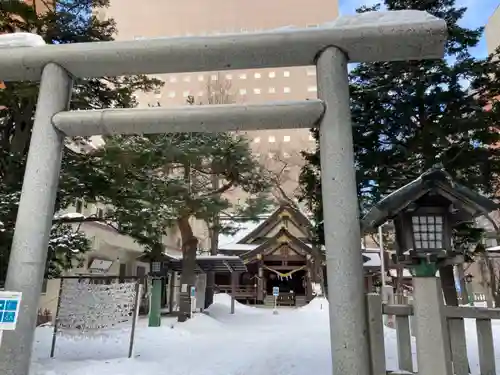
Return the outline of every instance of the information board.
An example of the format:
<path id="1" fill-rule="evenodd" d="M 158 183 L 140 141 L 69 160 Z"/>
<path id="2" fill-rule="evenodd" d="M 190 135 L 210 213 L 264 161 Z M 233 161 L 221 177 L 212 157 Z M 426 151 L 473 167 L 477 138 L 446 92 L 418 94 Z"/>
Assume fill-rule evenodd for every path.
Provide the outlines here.
<path id="1" fill-rule="evenodd" d="M 273 287 L 273 296 L 278 297 L 279 295 L 279 287 Z"/>
<path id="2" fill-rule="evenodd" d="M 0 330 L 15 330 L 18 318 L 22 295 L 22 292 L 16 292 L 0 291 Z"/>

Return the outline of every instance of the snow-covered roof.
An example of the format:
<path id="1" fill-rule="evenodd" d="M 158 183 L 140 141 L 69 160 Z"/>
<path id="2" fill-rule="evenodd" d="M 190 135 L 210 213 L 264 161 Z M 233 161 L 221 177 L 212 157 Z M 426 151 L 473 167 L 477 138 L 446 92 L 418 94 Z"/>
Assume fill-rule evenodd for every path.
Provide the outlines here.
<path id="1" fill-rule="evenodd" d="M 249 234 L 254 230 L 267 219 L 265 218 L 257 221 L 252 221 L 240 222 L 237 226 L 238 230 L 235 234 L 231 235 L 223 234 L 219 235 L 219 249 L 228 249 L 233 250 L 235 245 L 242 239 Z"/>
<path id="2" fill-rule="evenodd" d="M 234 243 L 230 243 L 219 247 L 220 250 L 227 250 L 240 251 L 244 252 L 253 250 L 259 246 L 259 244 L 244 244 Z"/>
<path id="3" fill-rule="evenodd" d="M 59 215 L 55 215 L 54 218 L 55 219 L 84 219 L 85 217 L 83 214 L 75 212 L 67 212 L 69 213 L 64 213 Z"/>
<path id="4" fill-rule="evenodd" d="M 411 278 L 412 276 L 409 270 L 405 268 L 404 270 L 403 268 L 403 277 L 407 278 Z M 393 277 L 397 277 L 397 270 L 395 269 L 390 269 L 389 272 L 390 276 Z"/>
<path id="5" fill-rule="evenodd" d="M 367 258 L 369 258 L 369 260 L 365 261 L 363 264 L 364 267 L 381 267 L 381 261 L 380 254 L 375 252 L 363 252 L 363 256 Z"/>

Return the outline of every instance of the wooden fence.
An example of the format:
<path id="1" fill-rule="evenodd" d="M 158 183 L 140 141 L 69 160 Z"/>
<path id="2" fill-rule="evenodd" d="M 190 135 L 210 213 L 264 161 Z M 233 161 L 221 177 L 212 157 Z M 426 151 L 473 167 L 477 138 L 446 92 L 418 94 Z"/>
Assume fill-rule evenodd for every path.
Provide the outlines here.
<path id="1" fill-rule="evenodd" d="M 467 351 L 465 324 L 464 319 L 474 319 L 476 322 L 480 375 L 496 375 L 496 369 L 492 325 L 492 320 L 500 320 L 500 309 L 492 309 L 480 307 L 467 307 L 445 306 L 443 311 L 447 319 L 447 323 L 451 354 L 453 361 L 453 371 L 455 375 L 469 375 L 469 361 Z M 414 373 L 412 353 L 412 331 L 410 322 L 413 315 L 413 305 L 393 305 L 383 304 L 380 294 L 367 294 L 370 346 L 373 375 L 387 375 L 384 339 L 384 315 L 394 316 L 396 332 L 399 369 L 407 372 Z"/>

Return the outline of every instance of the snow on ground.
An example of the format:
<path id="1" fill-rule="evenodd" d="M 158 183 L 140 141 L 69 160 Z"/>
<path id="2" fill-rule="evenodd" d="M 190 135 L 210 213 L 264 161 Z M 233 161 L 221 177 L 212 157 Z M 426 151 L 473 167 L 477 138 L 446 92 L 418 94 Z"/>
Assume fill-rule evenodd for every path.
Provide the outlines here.
<path id="1" fill-rule="evenodd" d="M 172 318 L 163 319 L 161 328 L 147 328 L 147 319 L 140 319 L 136 334 L 135 358 L 127 359 L 129 332 L 115 332 L 106 339 L 88 339 L 74 340 L 58 337 L 54 360 L 49 358 L 52 327 L 37 328 L 31 375 L 98 375 L 102 374 L 125 375 L 150 374 L 189 375 L 301 375 L 305 374 L 330 375 L 331 371 L 327 302 L 321 298 L 314 299 L 309 305 L 299 309 L 281 308 L 278 315 L 273 315 L 271 309 L 257 308 L 236 304 L 236 314 L 230 315 L 230 298 L 226 295 L 217 295 L 215 304 L 209 309 L 209 315 L 199 314 L 186 323 L 179 324 Z M 388 370 L 398 369 L 395 330 L 387 328 L 385 337 Z M 472 373 L 479 374 L 475 322 L 467 322 Z M 500 325 L 493 325 L 496 347 L 500 349 Z M 497 361 L 500 356 L 497 352 Z"/>

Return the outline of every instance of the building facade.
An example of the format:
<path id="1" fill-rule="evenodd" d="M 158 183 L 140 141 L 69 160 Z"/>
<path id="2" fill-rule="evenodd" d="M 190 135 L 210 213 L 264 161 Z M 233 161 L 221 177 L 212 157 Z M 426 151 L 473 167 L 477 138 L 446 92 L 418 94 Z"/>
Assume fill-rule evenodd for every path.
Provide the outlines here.
<path id="1" fill-rule="evenodd" d="M 500 4 L 494 12 L 490 17 L 485 27 L 485 35 L 487 47 L 487 50 L 489 54 L 493 53 L 500 44 Z"/>
<path id="2" fill-rule="evenodd" d="M 338 0 L 315 0 L 304 2 L 299 0 L 275 1 L 257 0 L 250 2 L 228 2 L 224 0 L 205 1 L 195 0 L 191 2 L 143 0 L 139 6 L 131 0 L 112 0 L 109 9 L 97 11 L 99 18 L 113 18 L 116 22 L 118 31 L 117 40 L 124 40 L 159 37 L 192 36 L 214 35 L 228 33 L 253 33 L 265 30 L 289 27 L 315 27 L 336 19 L 338 15 Z M 213 96 L 223 91 L 226 102 L 241 103 L 257 103 L 273 101 L 312 99 L 317 97 L 316 76 L 315 67 L 294 67 L 288 68 L 177 74 L 158 76 L 165 82 L 165 86 L 155 94 L 137 94 L 141 106 L 168 106 L 185 104 L 189 97 L 194 98 L 195 103 L 207 104 L 213 102 Z M 281 185 L 288 194 L 293 196 L 297 189 L 299 172 L 303 162 L 301 150 L 311 150 L 315 145 L 308 129 L 290 130 L 254 131 L 247 134 L 254 152 L 261 162 L 279 178 Z"/>

